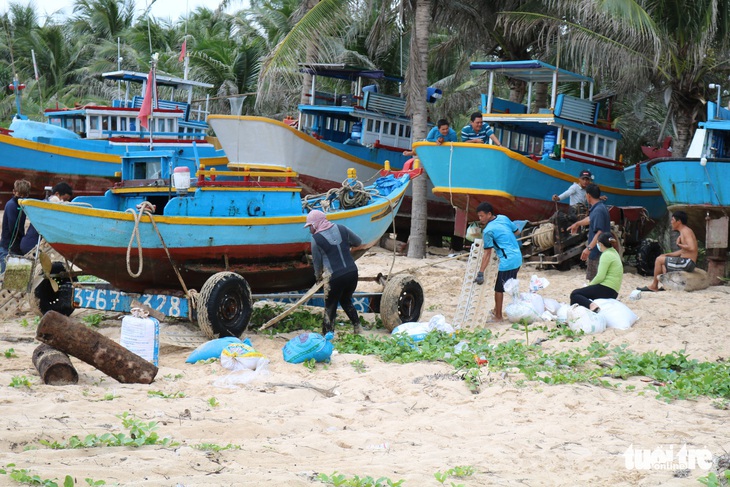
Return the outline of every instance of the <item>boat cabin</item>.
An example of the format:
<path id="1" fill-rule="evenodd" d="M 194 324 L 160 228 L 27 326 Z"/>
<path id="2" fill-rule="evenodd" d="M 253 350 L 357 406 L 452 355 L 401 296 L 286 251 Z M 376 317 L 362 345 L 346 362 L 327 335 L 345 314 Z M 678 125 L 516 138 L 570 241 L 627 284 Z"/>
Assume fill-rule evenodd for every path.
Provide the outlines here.
<path id="1" fill-rule="evenodd" d="M 144 99 L 142 95 L 130 96 L 131 83 L 141 84 L 141 94 L 146 92 L 148 73 L 117 71 L 102 74 L 102 78 L 119 82 L 119 99 L 113 100 L 112 106 L 103 106 L 89 105 L 67 109 L 49 109 L 44 112 L 49 124 L 68 130 L 88 139 L 147 139 L 152 135 L 157 138 L 187 139 L 191 140 L 205 138 L 208 126 L 205 120 L 208 113 L 207 107 L 193 107 L 192 98 L 193 88 L 209 89 L 214 85 L 162 75 L 155 76 L 157 88 L 170 88 L 170 99 L 156 99 L 149 129 L 140 126 L 137 118 Z M 184 90 L 187 95 L 187 101 L 174 101 L 175 90 Z M 121 97 L 121 84 L 125 84 L 124 97 Z"/>
<path id="2" fill-rule="evenodd" d="M 481 95 L 481 108 L 485 122 L 490 124 L 503 146 L 537 160 L 564 158 L 609 167 L 622 167 L 622 163 L 617 159 L 617 145 L 622 136 L 611 127 L 611 122 L 599 119 L 600 101 L 593 94 L 594 82 L 592 78 L 555 67 L 540 61 L 510 61 L 506 62 L 472 62 L 469 68 L 489 71 L 489 83 L 487 93 Z M 525 103 L 517 103 L 494 95 L 495 74 L 523 81 L 527 86 L 527 99 Z M 533 107 L 533 94 L 537 83 L 551 84 L 549 107 Z M 578 84 L 579 96 L 558 92 L 558 84 Z"/>
<path id="3" fill-rule="evenodd" d="M 300 71 L 312 75 L 312 85 L 308 96 L 310 103 L 299 106 L 300 118 L 298 125 L 300 130 L 318 139 L 355 146 L 365 146 L 402 151 L 411 148 L 411 122 L 405 113 L 406 98 L 378 93 L 376 84 L 363 86 L 364 80 L 386 80 L 402 82 L 402 78 L 385 75 L 383 71 L 341 64 L 300 64 Z M 332 93 L 317 90 L 317 76 L 351 81 L 354 94 Z"/>
<path id="4" fill-rule="evenodd" d="M 730 158 L 730 110 L 721 107 L 717 102 L 707 101 L 707 122 L 699 122 L 699 126 L 696 130 L 686 156 L 688 158 L 705 158 L 709 159 L 722 158 Z"/>

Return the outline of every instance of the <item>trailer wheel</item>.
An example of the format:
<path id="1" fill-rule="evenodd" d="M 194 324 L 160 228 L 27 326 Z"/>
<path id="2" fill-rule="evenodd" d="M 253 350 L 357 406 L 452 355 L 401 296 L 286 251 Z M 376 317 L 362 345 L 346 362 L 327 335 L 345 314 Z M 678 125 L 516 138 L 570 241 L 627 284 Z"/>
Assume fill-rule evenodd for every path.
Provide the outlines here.
<path id="1" fill-rule="evenodd" d="M 253 306 L 250 288 L 246 280 L 239 274 L 232 272 L 219 272 L 210 277 L 204 284 L 197 299 L 197 320 L 200 328 L 208 338 L 232 336 L 239 337 L 243 334 L 247 327 L 253 310 Z"/>
<path id="2" fill-rule="evenodd" d="M 54 291 L 52 286 L 48 279 L 44 276 L 42 269 L 38 266 L 28 297 L 28 301 L 32 312 L 40 316 L 51 310 L 58 312 L 66 316 L 70 316 L 74 312 L 73 299 L 73 285 L 71 280 L 67 277 L 50 277 L 58 283 L 58 291 Z M 65 268 L 63 262 L 53 262 L 51 269 L 50 274 L 54 276 L 65 273 Z"/>
<path id="3" fill-rule="evenodd" d="M 384 326 L 388 331 L 392 331 L 395 327 L 403 323 L 417 321 L 420 317 L 424 302 L 424 293 L 422 287 L 412 275 L 404 274 L 394 275 L 386 284 L 381 297 L 380 306 L 380 315 Z"/>

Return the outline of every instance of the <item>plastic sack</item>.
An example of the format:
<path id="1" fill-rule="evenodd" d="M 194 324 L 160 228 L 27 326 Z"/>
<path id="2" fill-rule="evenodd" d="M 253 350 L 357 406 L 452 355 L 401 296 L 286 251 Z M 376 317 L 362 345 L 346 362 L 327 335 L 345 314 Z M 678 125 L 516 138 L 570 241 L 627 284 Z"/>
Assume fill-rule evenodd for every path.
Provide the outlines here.
<path id="1" fill-rule="evenodd" d="M 624 330 L 628 329 L 638 320 L 638 316 L 629 308 L 623 303 L 615 299 L 597 299 L 593 302 L 601 308 L 599 314 L 603 316 L 606 322 L 606 327 Z"/>
<path id="2" fill-rule="evenodd" d="M 268 360 L 261 353 L 256 351 L 253 347 L 244 343 L 231 343 L 225 347 L 221 353 L 220 358 L 221 366 L 227 369 L 235 371 L 242 370 L 257 370 L 264 362 L 268 365 Z"/>
<path id="3" fill-rule="evenodd" d="M 409 322 L 399 325 L 392 330 L 392 335 L 402 334 L 406 334 L 415 342 L 422 341 L 429 332 L 434 331 L 439 331 L 444 333 L 453 334 L 455 330 L 454 327 L 446 322 L 444 316 L 439 314 L 440 315 L 435 315 L 427 322 Z"/>
<path id="4" fill-rule="evenodd" d="M 146 360 L 151 362 L 156 366 L 158 365 L 159 345 L 159 321 L 153 317 L 149 317 L 147 312 L 139 308 L 132 308 L 132 316 L 126 316 L 122 319 L 120 341 L 120 345 Z"/>
<path id="5" fill-rule="evenodd" d="M 473 222 L 468 226 L 465 237 L 468 241 L 472 242 L 477 239 L 481 239 L 483 235 L 482 229 L 478 222 Z"/>
<path id="6" fill-rule="evenodd" d="M 516 323 L 525 320 L 530 324 L 541 320 L 540 316 L 531 305 L 530 303 L 520 300 L 516 300 L 505 307 L 504 314 L 511 323 Z"/>
<path id="7" fill-rule="evenodd" d="M 311 332 L 301 334 L 287 342 L 282 349 L 283 357 L 286 362 L 297 364 L 314 358 L 316 362 L 329 362 L 333 348 L 331 341 L 334 337 L 334 333 L 328 332 L 324 337 L 320 334 Z"/>
<path id="8" fill-rule="evenodd" d="M 542 314 L 545 310 L 544 300 L 542 296 L 533 292 L 527 293 L 520 293 L 520 300 L 526 302 L 531 305 L 534 310 L 538 315 Z"/>
<path id="9" fill-rule="evenodd" d="M 197 347 L 186 359 L 186 363 L 195 363 L 202 360 L 206 360 L 212 358 L 219 358 L 224 348 L 233 343 L 245 343 L 251 347 L 251 343 L 248 338 L 242 342 L 238 337 L 223 337 L 206 342 Z"/>
<path id="10" fill-rule="evenodd" d="M 582 306 L 575 304 L 570 309 L 568 312 L 568 319 L 567 323 L 571 330 L 576 331 L 582 331 L 587 334 L 602 333 L 606 328 L 606 320 L 602 314 L 598 314 Z"/>
<path id="11" fill-rule="evenodd" d="M 570 309 L 570 305 L 566 304 L 562 304 L 558 309 L 556 313 L 556 323 L 559 325 L 566 325 L 568 321 L 568 313 Z"/>
<path id="12" fill-rule="evenodd" d="M 549 281 L 545 278 L 538 277 L 537 275 L 532 275 L 530 282 L 529 288 L 530 292 L 537 292 L 537 291 L 545 288 L 549 285 Z"/>
<path id="13" fill-rule="evenodd" d="M 513 300 L 519 300 L 519 283 L 518 279 L 512 278 L 506 281 L 503 286 L 505 294 L 512 296 Z"/>
<path id="14" fill-rule="evenodd" d="M 455 331 L 454 327 L 451 324 L 447 323 L 444 316 L 440 314 L 436 314 L 430 319 L 428 323 L 429 327 L 429 331 L 439 331 L 444 333 L 453 334 Z"/>
<path id="15" fill-rule="evenodd" d="M 561 305 L 557 300 L 550 298 L 543 298 L 543 303 L 546 311 L 548 311 L 553 314 L 557 314 L 557 311 L 560 309 Z"/>

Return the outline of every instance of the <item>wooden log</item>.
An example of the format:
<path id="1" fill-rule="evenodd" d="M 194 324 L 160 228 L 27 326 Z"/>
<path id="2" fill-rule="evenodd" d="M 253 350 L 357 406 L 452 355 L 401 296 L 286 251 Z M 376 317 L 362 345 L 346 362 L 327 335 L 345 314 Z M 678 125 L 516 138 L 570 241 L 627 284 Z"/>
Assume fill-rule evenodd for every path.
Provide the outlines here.
<path id="1" fill-rule="evenodd" d="M 158 371 L 155 365 L 130 351 L 108 338 L 80 323 L 74 321 L 60 313 L 53 311 L 48 311 L 41 320 L 37 329 L 36 339 L 91 365 L 122 383 L 139 383 L 148 384 L 153 381 Z"/>
<path id="2" fill-rule="evenodd" d="M 76 370 L 73 366 L 67 354 L 56 349 L 46 344 L 41 344 L 33 351 L 32 361 L 44 383 L 50 385 L 56 386 L 74 384 L 78 384 L 78 374 Z"/>

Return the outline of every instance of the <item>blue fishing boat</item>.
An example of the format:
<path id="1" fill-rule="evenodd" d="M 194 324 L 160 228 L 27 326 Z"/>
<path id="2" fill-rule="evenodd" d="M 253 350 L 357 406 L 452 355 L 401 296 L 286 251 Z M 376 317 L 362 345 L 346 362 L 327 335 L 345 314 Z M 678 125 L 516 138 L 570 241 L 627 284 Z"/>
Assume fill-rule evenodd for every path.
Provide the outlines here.
<path id="1" fill-rule="evenodd" d="M 712 220 L 730 215 L 730 189 L 728 185 L 730 181 L 730 110 L 720 106 L 719 98 L 717 102 L 707 101 L 707 121 L 699 123 L 685 157 L 661 157 L 648 161 L 647 167 L 654 178 L 670 211 L 682 210 L 688 214 L 688 224 L 700 240 L 705 240 L 707 218 Z"/>
<path id="2" fill-rule="evenodd" d="M 147 129 L 137 121 L 144 97 L 140 95 L 134 97 L 130 90 L 133 85 L 142 86 L 141 93 L 145 93 L 149 73 L 117 71 L 102 74 L 103 79 L 119 82 L 121 96 L 108 106 L 90 104 L 68 108 L 46 109 L 44 122 L 30 120 L 20 113 L 20 90 L 16 89 L 18 111 L 8 130 L 0 131 L 0 205 L 12 196 L 13 182 L 18 179 L 29 179 L 34 197 L 42 195 L 44 188 L 63 180 L 72 185 L 76 194 L 102 194 L 118 180 L 121 169 L 121 158 L 126 152 L 163 149 L 177 151 L 184 157 L 193 158 L 193 141 L 200 158 L 207 167 L 219 166 L 223 168 L 228 161 L 225 155 L 207 135 L 206 110 L 192 102 L 193 89 L 202 90 L 212 88 L 210 84 L 158 74 L 153 77 L 157 86 L 164 94 L 169 94 L 168 99 L 158 99 Z M 186 101 L 175 101 L 178 91 L 184 92 Z"/>
<path id="3" fill-rule="evenodd" d="M 472 62 L 470 68 L 489 72 L 488 91 L 481 98 L 482 119 L 492 127 L 502 146 L 488 144 L 454 143 L 439 145 L 428 142 L 416 142 L 414 148 L 434 186 L 433 192 L 457 208 L 457 234 L 463 234 L 467 221 L 476 220 L 476 207 L 480 202 L 489 201 L 499 213 L 516 220 L 541 221 L 556 213 L 556 204 L 551 197 L 564 191 L 575 181 L 582 170 L 589 170 L 611 205 L 622 207 L 624 216 L 634 220 L 642 219 L 645 210 L 651 219 L 658 219 L 667 211 L 659 190 L 643 164 L 625 168 L 617 152 L 617 145 L 622 136 L 606 121 L 599 119 L 600 102 L 593 95 L 593 79 L 555 67 L 540 61 L 513 61 L 509 62 Z M 494 96 L 495 78 L 498 74 L 525 82 L 527 86 L 527 103 L 517 103 Z M 537 83 L 551 84 L 550 107 L 533 109 L 533 95 Z M 588 87 L 587 96 L 578 97 L 558 92 L 558 84 L 578 83 L 582 95 Z M 564 203 L 557 207 L 566 210 Z"/>
<path id="4" fill-rule="evenodd" d="M 379 93 L 375 84 L 364 86 L 366 82 L 402 81 L 402 79 L 385 75 L 383 71 L 340 64 L 300 64 L 301 71 L 312 76 L 312 84 L 308 95 L 309 103 L 298 105 L 299 116 L 281 121 L 263 117 L 214 115 L 207 117 L 230 161 L 242 163 L 268 164 L 284 162 L 299 173 L 300 179 L 306 191 L 322 192 L 341 183 L 342 175 L 346 169 L 352 167 L 366 179 L 384 168 L 387 160 L 394 169 L 401 169 L 411 156 L 402 155 L 405 150 L 410 150 L 412 141 L 410 118 L 406 114 L 406 100 L 402 97 Z M 429 194 L 428 205 L 428 235 L 452 235 L 454 212 L 450 205 Z M 322 77 L 349 81 L 355 86 L 353 94 L 318 91 L 317 79 Z M 396 223 L 399 233 L 407 234 L 410 229 L 410 213 L 411 197 L 407 195 Z M 430 88 L 428 95 L 432 102 L 440 95 L 440 91 Z"/>

